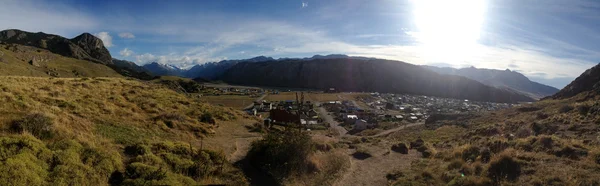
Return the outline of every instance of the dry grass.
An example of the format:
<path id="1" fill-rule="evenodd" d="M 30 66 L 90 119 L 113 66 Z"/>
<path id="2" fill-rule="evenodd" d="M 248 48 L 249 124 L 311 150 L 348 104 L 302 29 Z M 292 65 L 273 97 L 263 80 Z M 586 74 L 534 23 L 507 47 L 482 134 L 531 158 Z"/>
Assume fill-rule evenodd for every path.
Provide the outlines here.
<path id="1" fill-rule="evenodd" d="M 249 97 L 251 96 L 239 95 L 222 95 L 220 96 L 202 96 L 201 99 L 203 101 L 210 104 L 222 106 L 229 107 L 240 110 L 253 103 L 257 98 Z"/>
<path id="2" fill-rule="evenodd" d="M 107 66 L 100 64 L 87 61 L 62 56 L 55 54 L 43 49 L 19 45 L 11 45 L 15 47 L 8 47 L 8 45 L 0 45 L 0 52 L 4 54 L 0 58 L 0 75 L 7 76 L 25 76 L 48 77 L 122 77 L 116 72 Z M 38 66 L 31 65 L 29 62 L 33 59 L 42 59 Z"/>
<path id="3" fill-rule="evenodd" d="M 216 131 L 226 133 L 226 130 L 219 130 L 219 125 L 226 129 L 240 123 L 252 123 L 256 121 L 233 109 L 209 105 L 196 98 L 189 97 L 153 83 L 119 78 L 62 78 L 16 77 L 0 77 L 0 116 L 0 127 L 6 144 L 12 144 L 16 140 L 25 141 L 16 143 L 40 143 L 43 147 L 38 148 L 60 157 L 71 158 L 64 161 L 66 168 L 50 170 L 44 168 L 51 159 L 37 155 L 30 156 L 29 151 L 20 151 L 23 155 L 4 153 L 2 160 L 16 160 L 26 155 L 25 163 L 32 163 L 28 167 L 41 166 L 39 170 L 22 169 L 19 173 L 31 176 L 22 178 L 21 183 L 42 184 L 50 183 L 106 185 L 111 171 L 124 171 L 129 168 L 139 171 L 164 172 L 166 177 L 159 176 L 151 178 L 157 180 L 156 184 L 189 184 L 197 181 L 202 184 L 219 183 L 231 183 L 242 179 L 239 172 L 229 164 L 217 175 L 206 177 L 190 177 L 191 173 L 171 167 L 161 164 L 151 165 L 146 163 L 133 165 L 123 154 L 123 148 L 128 145 L 147 144 L 158 142 L 185 144 L 196 149 L 201 147 L 201 139 L 221 135 L 220 141 L 230 136 L 215 133 Z M 228 144 L 219 145 L 218 141 L 213 141 L 201 148 L 224 152 L 224 156 L 228 156 Z M 187 160 L 167 154 L 161 158 L 165 161 L 171 161 L 184 167 L 188 166 Z M 91 176 L 95 179 L 71 179 L 55 180 L 63 177 L 55 174 L 77 174 L 83 178 Z M 9 127 L 16 122 L 21 127 L 23 134 L 15 134 Z M 213 124 L 201 122 L 206 112 L 217 121 Z M 95 154 L 89 165 L 81 157 L 88 156 L 91 148 Z M 47 131 L 53 131 L 51 136 L 44 135 L 41 142 L 28 134 L 31 133 L 40 137 Z M 116 165 L 97 167 L 94 163 L 103 160 Z M 0 183 L 10 184 L 8 180 L 0 179 Z M 98 169 L 97 174 L 90 171 L 84 169 Z M 241 129 L 237 129 L 240 135 L 245 134 Z M 61 145 L 66 140 L 72 141 L 65 145 Z M 64 148 L 76 148 L 72 152 Z M 80 166 L 81 162 L 90 168 Z M 168 152 L 176 154 L 179 150 Z M 0 148 L 4 151 L 11 148 Z M 106 158 L 100 160 L 97 156 Z M 75 171 L 70 173 L 66 170 Z"/>

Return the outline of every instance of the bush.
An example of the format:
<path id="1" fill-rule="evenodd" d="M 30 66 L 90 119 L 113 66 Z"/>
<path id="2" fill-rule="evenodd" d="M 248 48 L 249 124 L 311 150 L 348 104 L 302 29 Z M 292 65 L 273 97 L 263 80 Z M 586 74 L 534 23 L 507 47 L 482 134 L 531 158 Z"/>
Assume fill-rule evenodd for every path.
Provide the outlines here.
<path id="1" fill-rule="evenodd" d="M 212 114 L 208 112 L 206 112 L 201 115 L 199 121 L 200 119 L 200 123 L 201 122 L 212 124 L 216 124 L 216 121 Z"/>
<path id="2" fill-rule="evenodd" d="M 52 129 L 53 124 L 53 120 L 49 117 L 44 114 L 40 113 L 34 113 L 30 114 L 19 120 L 13 121 L 10 127 L 10 130 L 17 133 L 28 132 L 34 136 L 40 139 L 48 139 L 54 137 L 53 127 Z"/>
<path id="3" fill-rule="evenodd" d="M 281 181 L 289 176 L 293 174 L 303 174 L 312 171 L 313 166 L 309 163 L 308 158 L 314 151 L 314 144 L 309 134 L 305 132 L 294 130 L 286 130 L 281 132 L 271 132 L 266 134 L 263 139 L 252 143 L 251 148 L 247 155 L 247 158 L 252 165 L 261 169 L 266 172 L 274 178 Z"/>
<path id="4" fill-rule="evenodd" d="M 408 154 L 408 148 L 406 144 L 404 143 L 400 143 L 393 145 L 391 148 L 392 151 L 397 152 L 403 154 Z"/>
<path id="5" fill-rule="evenodd" d="M 463 150 L 462 155 L 462 159 L 465 161 L 471 161 L 471 162 L 475 161 L 480 154 L 480 150 L 479 148 L 475 146 L 471 146 L 469 145 Z"/>
<path id="6" fill-rule="evenodd" d="M 369 158 L 373 156 L 369 153 L 369 151 L 363 148 L 358 148 L 356 152 L 352 154 L 353 157 L 360 160 L 364 160 Z"/>
<path id="7" fill-rule="evenodd" d="M 600 165 L 600 150 L 594 150 L 590 152 L 590 156 L 589 156 L 594 163 L 595 161 L 595 163 Z"/>
<path id="8" fill-rule="evenodd" d="M 570 111 L 574 109 L 574 107 L 569 105 L 565 105 L 559 108 L 559 113 L 565 113 Z"/>
<path id="9" fill-rule="evenodd" d="M 488 172 L 488 177 L 496 182 L 503 180 L 507 180 L 512 181 L 516 180 L 521 174 L 521 164 L 518 160 L 514 159 L 510 153 L 505 152 L 493 158 L 489 165 Z"/>
<path id="10" fill-rule="evenodd" d="M 410 148 L 413 149 L 417 149 L 423 146 L 424 145 L 424 141 L 422 139 L 418 139 L 415 141 L 410 143 Z"/>
<path id="11" fill-rule="evenodd" d="M 578 113 L 581 115 L 587 115 L 589 111 L 590 111 L 592 107 L 589 105 L 581 105 L 577 107 Z"/>
<path id="12" fill-rule="evenodd" d="M 124 151 L 126 155 L 132 156 L 136 156 L 143 155 L 151 153 L 150 149 L 147 145 L 139 144 L 133 144 L 135 145 L 130 145 L 125 147 Z"/>

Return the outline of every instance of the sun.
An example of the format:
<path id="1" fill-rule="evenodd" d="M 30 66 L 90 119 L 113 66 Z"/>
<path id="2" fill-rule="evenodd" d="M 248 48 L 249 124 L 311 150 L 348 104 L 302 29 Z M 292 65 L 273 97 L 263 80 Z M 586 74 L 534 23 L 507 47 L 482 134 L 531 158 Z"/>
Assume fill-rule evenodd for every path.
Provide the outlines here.
<path id="1" fill-rule="evenodd" d="M 486 8 L 486 0 L 413 0 L 414 9 L 413 10 L 413 17 L 416 28 L 416 31 L 409 34 L 415 37 L 419 42 L 427 56 L 439 61 L 440 60 L 448 61 L 463 60 L 469 57 L 469 54 L 476 50 L 477 45 L 484 20 Z"/>

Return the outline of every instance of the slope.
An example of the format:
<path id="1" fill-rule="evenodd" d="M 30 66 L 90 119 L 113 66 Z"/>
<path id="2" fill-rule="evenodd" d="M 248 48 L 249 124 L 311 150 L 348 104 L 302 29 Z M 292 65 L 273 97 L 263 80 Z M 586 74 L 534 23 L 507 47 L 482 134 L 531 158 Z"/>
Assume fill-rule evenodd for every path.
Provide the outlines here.
<path id="1" fill-rule="evenodd" d="M 411 168 L 390 172 L 388 179 L 398 185 L 409 183 L 415 185 L 423 184 L 434 185 L 452 185 L 600 185 L 600 141 L 597 136 L 600 129 L 600 104 L 596 103 L 600 97 L 595 86 L 600 80 L 597 66 L 584 73 L 571 84 L 552 97 L 556 99 L 546 99 L 539 102 L 497 112 L 463 116 L 441 115 L 429 118 L 424 127 L 399 132 L 387 137 L 388 139 L 413 145 L 425 144 L 421 151 L 425 157 L 416 163 L 411 164 Z"/>
<path id="2" fill-rule="evenodd" d="M 555 99 L 560 99 L 569 98 L 582 93 L 587 93 L 591 96 L 597 95 L 600 91 L 600 64 L 585 71 L 582 75 L 577 78 L 564 88 L 554 95 L 551 97 Z"/>
<path id="3" fill-rule="evenodd" d="M 120 75 L 112 69 L 105 65 L 88 61 L 62 56 L 43 49 L 15 44 L 0 44 L 0 75 L 23 76 L 56 77 L 120 77 Z"/>
<path id="4" fill-rule="evenodd" d="M 38 185 L 107 185 L 111 184 L 140 185 L 195 185 L 214 184 L 243 185 L 245 179 L 240 171 L 227 162 L 227 152 L 221 151 L 217 144 L 203 147 L 201 141 L 214 135 L 214 129 L 219 126 L 229 128 L 233 124 L 257 122 L 256 120 L 243 118 L 241 112 L 226 108 L 208 105 L 195 98 L 185 96 L 158 84 L 120 78 L 54 78 L 32 77 L 0 77 L 0 126 L 0 148 L 0 184 L 5 185 L 23 184 Z"/>
<path id="5" fill-rule="evenodd" d="M 232 67 L 223 74 L 219 79 L 229 83 L 258 86 L 283 87 L 303 88 L 324 90 L 333 87 L 342 91 L 403 93 L 467 99 L 480 101 L 505 102 L 532 101 L 529 97 L 508 91 L 486 86 L 478 82 L 464 77 L 448 75 L 441 75 L 418 66 L 402 62 L 388 60 L 372 59 L 336 58 L 331 59 L 291 60 L 284 60 L 273 62 L 239 63 Z"/>
<path id="6" fill-rule="evenodd" d="M 72 39 L 68 39 L 57 35 L 47 34 L 41 32 L 33 33 L 14 29 L 8 30 L 0 31 L 0 41 L 7 43 L 25 45 L 49 50 L 53 53 L 68 57 L 96 62 L 103 64 L 112 64 L 112 59 L 108 50 L 104 46 L 102 40 L 88 33 L 84 33 Z"/>
<path id="7" fill-rule="evenodd" d="M 534 82 L 530 80 L 522 74 L 515 71 L 505 70 L 483 69 L 473 68 L 475 67 L 456 69 L 447 67 L 441 68 L 443 67 L 423 66 L 426 68 L 442 74 L 457 75 L 466 77 L 480 82 L 489 86 L 500 88 L 508 88 L 525 94 L 533 98 L 538 99 L 551 95 L 559 91 L 559 90 L 553 87 Z"/>

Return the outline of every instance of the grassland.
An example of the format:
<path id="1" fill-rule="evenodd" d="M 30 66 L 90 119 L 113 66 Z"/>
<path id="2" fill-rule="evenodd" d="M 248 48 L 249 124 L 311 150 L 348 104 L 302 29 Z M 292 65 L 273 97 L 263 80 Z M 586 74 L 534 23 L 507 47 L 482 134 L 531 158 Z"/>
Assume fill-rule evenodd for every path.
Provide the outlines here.
<path id="1" fill-rule="evenodd" d="M 10 45 L 4 44 L 0 44 L 0 75 L 9 76 L 23 76 L 46 77 L 122 77 L 116 72 L 107 66 L 100 64 L 78 59 L 66 57 L 52 53 L 46 50 L 32 47 L 12 44 Z M 36 62 L 31 63 L 32 60 Z"/>
<path id="2" fill-rule="evenodd" d="M 202 96 L 201 99 L 204 102 L 209 103 L 214 105 L 218 105 L 222 106 L 229 107 L 240 110 L 253 103 L 257 98 L 255 98 L 245 95 L 222 95 L 218 96 Z"/>
<path id="3" fill-rule="evenodd" d="M 244 135 L 243 125 L 258 122 L 231 108 L 220 107 L 207 104 L 198 99 L 181 94 L 158 84 L 123 78 L 57 78 L 0 76 L 0 134 L 0 185 L 105 185 L 112 184 L 145 185 L 246 184 L 243 174 L 227 160 L 236 150 L 235 144 L 220 143 L 234 139 L 233 135 Z M 234 129 L 239 132 L 229 134 L 221 129 Z M 211 139 L 214 135 L 219 138 Z"/>
<path id="4" fill-rule="evenodd" d="M 316 101 L 321 102 L 330 101 L 353 100 L 354 100 L 359 96 L 365 95 L 365 93 L 320 93 L 306 92 L 305 94 L 304 92 L 305 100 L 306 101 Z M 296 100 L 296 92 L 281 92 L 278 94 L 269 94 L 266 98 L 265 96 L 265 100 L 273 101 Z M 300 93 L 298 93 L 298 99 L 300 99 Z"/>

